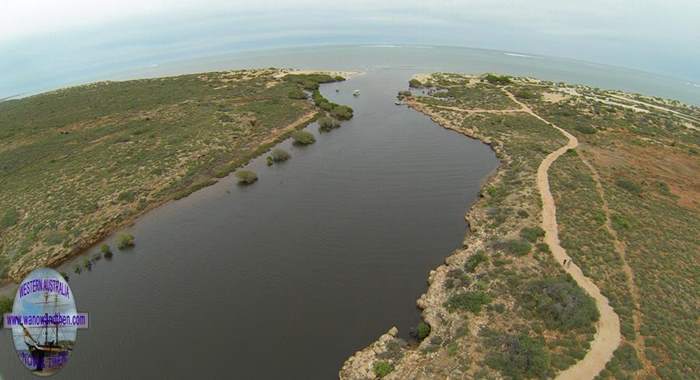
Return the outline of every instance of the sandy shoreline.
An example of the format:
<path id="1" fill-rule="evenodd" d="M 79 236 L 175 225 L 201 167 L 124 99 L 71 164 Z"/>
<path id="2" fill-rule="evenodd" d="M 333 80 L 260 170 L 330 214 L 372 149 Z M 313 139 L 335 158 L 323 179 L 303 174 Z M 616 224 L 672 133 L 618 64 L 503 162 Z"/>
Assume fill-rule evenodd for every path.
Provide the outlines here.
<path id="1" fill-rule="evenodd" d="M 275 78 L 280 79 L 287 75 L 297 75 L 320 74 L 326 74 L 332 76 L 341 76 L 348 80 L 366 73 L 362 71 L 344 71 L 322 70 L 313 70 L 291 69 L 281 69 L 279 74 L 275 74 Z"/>

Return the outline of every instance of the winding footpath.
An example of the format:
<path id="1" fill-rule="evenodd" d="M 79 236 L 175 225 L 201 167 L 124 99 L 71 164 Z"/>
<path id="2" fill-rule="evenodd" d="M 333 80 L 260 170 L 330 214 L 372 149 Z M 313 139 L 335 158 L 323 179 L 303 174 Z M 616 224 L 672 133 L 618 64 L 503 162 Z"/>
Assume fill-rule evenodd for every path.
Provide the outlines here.
<path id="1" fill-rule="evenodd" d="M 571 260 L 559 240 L 556 216 L 556 207 L 549 186 L 548 171 L 552 163 L 567 151 L 578 147 L 578 140 L 568 132 L 539 116 L 526 105 L 518 100 L 509 92 L 504 90 L 513 101 L 522 107 L 522 111 L 527 113 L 558 130 L 568 139 L 568 143 L 546 156 L 539 166 L 537 172 L 537 186 L 541 196 L 543 206 L 542 211 L 542 227 L 545 232 L 545 241 L 548 245 L 556 261 L 571 275 L 578 285 L 586 291 L 594 300 L 600 314 L 594 337 L 589 350 L 583 359 L 558 374 L 557 379 L 566 380 L 594 379 L 604 368 L 621 342 L 620 323 L 618 316 L 593 281 L 585 276 L 580 268 L 573 262 L 568 266 L 563 265 L 564 260 Z"/>

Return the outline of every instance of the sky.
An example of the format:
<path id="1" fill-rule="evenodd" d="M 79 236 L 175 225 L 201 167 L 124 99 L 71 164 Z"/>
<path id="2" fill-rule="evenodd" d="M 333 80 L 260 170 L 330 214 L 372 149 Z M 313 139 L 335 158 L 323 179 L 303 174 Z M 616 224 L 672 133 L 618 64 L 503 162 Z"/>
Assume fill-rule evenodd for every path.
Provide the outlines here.
<path id="1" fill-rule="evenodd" d="M 168 49 L 174 55 L 183 49 L 205 49 L 199 45 L 225 42 L 248 47 L 278 47 L 286 44 L 383 43 L 445 45 L 492 49 L 569 58 L 628 67 L 671 76 L 700 83 L 700 0 L 566 0 L 521 1 L 517 0 L 390 0 L 381 1 L 255 0 L 0 0 L 0 69 L 30 65 L 37 60 L 45 60 L 47 51 L 60 63 L 77 54 L 93 57 L 80 61 L 79 66 L 99 65 L 108 60 L 122 59 L 129 54 Z M 110 48 L 119 54 L 110 55 L 104 50 Z M 202 34 L 212 39 L 201 39 Z"/>

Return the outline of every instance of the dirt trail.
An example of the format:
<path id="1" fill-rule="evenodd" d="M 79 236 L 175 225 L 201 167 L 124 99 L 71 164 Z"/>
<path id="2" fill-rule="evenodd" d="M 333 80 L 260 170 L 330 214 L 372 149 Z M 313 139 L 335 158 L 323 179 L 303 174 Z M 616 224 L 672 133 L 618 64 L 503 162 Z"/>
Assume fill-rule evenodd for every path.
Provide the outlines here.
<path id="1" fill-rule="evenodd" d="M 535 113 L 526 105 L 517 100 L 510 92 L 503 90 L 513 101 L 521 106 L 523 111 L 533 116 L 556 129 L 568 138 L 568 143 L 564 146 L 551 153 L 541 162 L 537 172 L 537 185 L 541 195 L 543 206 L 542 212 L 543 218 L 542 227 L 545 231 L 545 241 L 548 245 L 556 261 L 561 264 L 565 271 L 571 275 L 578 285 L 586 291 L 594 300 L 600 314 L 595 335 L 589 350 L 584 358 L 558 374 L 557 379 L 565 380 L 570 379 L 574 380 L 593 379 L 603 370 L 621 341 L 620 324 L 619 317 L 609 304 L 608 300 L 600 291 L 593 281 L 586 277 L 578 266 L 574 263 L 564 266 L 562 261 L 571 259 L 560 244 L 556 216 L 556 207 L 549 186 L 548 171 L 551 164 L 568 150 L 578 147 L 578 142 L 576 138 L 561 128 L 549 122 Z"/>
<path id="2" fill-rule="evenodd" d="M 612 226 L 611 218 L 611 214 L 599 174 L 589 161 L 581 157 L 581 159 L 591 172 L 595 183 L 597 192 L 602 200 L 602 208 L 606 218 L 605 227 L 609 234 L 612 235 L 614 248 L 621 260 L 626 277 L 627 286 L 631 294 L 634 307 L 632 318 L 633 325 L 636 335 L 634 342 L 631 342 L 635 348 L 647 374 L 656 374 L 655 368 L 645 355 L 645 342 L 644 337 L 640 334 L 641 320 L 640 294 L 634 279 L 635 277 L 633 270 L 629 265 L 626 258 L 626 246 L 619 238 L 616 231 Z"/>

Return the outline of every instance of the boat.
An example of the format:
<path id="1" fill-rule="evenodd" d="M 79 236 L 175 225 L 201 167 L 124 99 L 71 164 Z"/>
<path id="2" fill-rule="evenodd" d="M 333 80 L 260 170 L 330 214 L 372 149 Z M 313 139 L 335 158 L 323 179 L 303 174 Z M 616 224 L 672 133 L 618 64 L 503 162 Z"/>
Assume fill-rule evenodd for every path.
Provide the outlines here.
<path id="1" fill-rule="evenodd" d="M 401 101 L 397 100 L 393 103 L 398 106 L 399 106 L 403 104 Z"/>
<path id="2" fill-rule="evenodd" d="M 357 96 L 356 97 L 360 95 L 360 91 L 358 90 L 354 90 L 353 95 L 353 96 Z"/>

